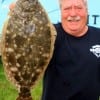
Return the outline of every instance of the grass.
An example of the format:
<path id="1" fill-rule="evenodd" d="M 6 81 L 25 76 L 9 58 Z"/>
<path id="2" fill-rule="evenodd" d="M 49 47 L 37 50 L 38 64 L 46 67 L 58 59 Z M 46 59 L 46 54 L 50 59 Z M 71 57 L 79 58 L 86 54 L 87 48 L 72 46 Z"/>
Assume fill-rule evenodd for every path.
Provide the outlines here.
<path id="1" fill-rule="evenodd" d="M 3 68 L 2 63 L 0 63 L 0 100 L 16 100 L 17 95 L 18 97 L 18 92 L 14 86 L 14 85 L 9 82 L 6 78 L 4 73 L 4 69 Z M 41 96 L 41 89 L 42 91 L 41 83 L 43 82 L 39 81 L 35 87 L 35 88 L 31 90 L 32 98 L 34 98 L 34 100 L 40 100 Z"/>

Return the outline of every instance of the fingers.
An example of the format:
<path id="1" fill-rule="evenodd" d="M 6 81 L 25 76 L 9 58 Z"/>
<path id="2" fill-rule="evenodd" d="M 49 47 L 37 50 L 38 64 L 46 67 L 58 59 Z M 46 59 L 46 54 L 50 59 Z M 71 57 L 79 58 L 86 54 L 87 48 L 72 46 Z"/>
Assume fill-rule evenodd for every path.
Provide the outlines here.
<path id="1" fill-rule="evenodd" d="M 15 3 L 11 3 L 9 7 L 10 10 L 13 10 L 15 6 Z"/>

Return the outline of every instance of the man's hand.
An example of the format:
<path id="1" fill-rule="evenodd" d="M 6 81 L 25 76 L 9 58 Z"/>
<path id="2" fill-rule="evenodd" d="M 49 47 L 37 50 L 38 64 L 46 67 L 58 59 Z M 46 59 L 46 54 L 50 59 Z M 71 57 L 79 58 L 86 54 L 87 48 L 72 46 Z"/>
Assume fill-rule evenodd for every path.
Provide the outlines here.
<path id="1" fill-rule="evenodd" d="M 14 9 L 15 5 L 15 3 L 11 3 L 9 7 L 10 11 Z"/>

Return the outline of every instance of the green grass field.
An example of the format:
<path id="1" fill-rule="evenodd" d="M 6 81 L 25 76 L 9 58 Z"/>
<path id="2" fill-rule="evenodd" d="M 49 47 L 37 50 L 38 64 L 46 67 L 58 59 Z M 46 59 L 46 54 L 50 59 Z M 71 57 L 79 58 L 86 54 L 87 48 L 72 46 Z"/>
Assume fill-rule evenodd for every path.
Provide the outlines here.
<path id="1" fill-rule="evenodd" d="M 7 80 L 5 76 L 3 67 L 1 63 L 0 64 L 0 100 L 16 100 L 16 98 L 18 95 L 18 93 L 16 89 L 13 84 L 12 84 Z M 33 100 L 40 100 L 41 96 L 42 84 L 41 85 L 42 82 L 41 81 L 37 83 L 34 89 L 32 89 L 31 93 L 33 98 L 35 99 Z"/>

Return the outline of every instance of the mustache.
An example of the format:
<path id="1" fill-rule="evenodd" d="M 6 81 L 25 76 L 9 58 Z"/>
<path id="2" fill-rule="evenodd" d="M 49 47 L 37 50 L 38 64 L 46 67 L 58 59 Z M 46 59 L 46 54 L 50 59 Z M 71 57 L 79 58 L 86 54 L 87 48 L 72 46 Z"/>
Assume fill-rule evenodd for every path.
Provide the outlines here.
<path id="1" fill-rule="evenodd" d="M 79 21 L 81 19 L 80 16 L 72 16 L 74 17 L 70 16 L 67 18 L 67 21 Z"/>

